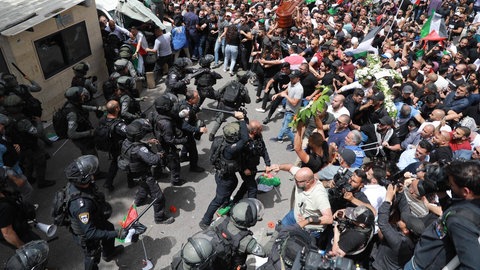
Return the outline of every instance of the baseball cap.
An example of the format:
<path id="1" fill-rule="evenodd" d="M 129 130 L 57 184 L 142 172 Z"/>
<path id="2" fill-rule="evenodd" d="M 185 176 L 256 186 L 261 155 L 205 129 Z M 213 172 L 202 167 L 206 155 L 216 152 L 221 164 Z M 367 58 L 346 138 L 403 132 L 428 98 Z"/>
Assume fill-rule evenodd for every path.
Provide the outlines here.
<path id="1" fill-rule="evenodd" d="M 351 165 L 354 163 L 355 163 L 356 157 L 356 155 L 354 151 L 350 149 L 346 149 L 345 147 L 340 153 L 341 158 L 350 166 Z"/>
<path id="2" fill-rule="evenodd" d="M 385 100 L 385 96 L 383 92 L 378 92 L 376 93 L 372 96 L 372 99 L 375 101 L 383 101 Z"/>
<path id="3" fill-rule="evenodd" d="M 388 58 L 388 59 L 392 58 L 392 55 L 389 53 L 385 53 L 381 55 L 383 58 Z"/>
<path id="4" fill-rule="evenodd" d="M 389 125 L 389 126 L 393 125 L 393 121 L 391 117 L 389 116 L 384 116 L 378 121 L 383 125 Z"/>
<path id="5" fill-rule="evenodd" d="M 460 16 L 461 14 L 462 13 L 458 11 L 453 14 L 456 16 Z"/>
<path id="6" fill-rule="evenodd" d="M 294 26 L 292 28 L 291 26 L 291 31 L 295 32 L 298 31 L 298 28 Z"/>
<path id="7" fill-rule="evenodd" d="M 298 70 L 293 70 L 289 76 L 292 80 L 292 78 L 297 78 L 301 76 L 301 72 Z"/>
<path id="8" fill-rule="evenodd" d="M 347 207 L 344 213 L 345 217 L 349 219 L 369 226 L 373 226 L 375 218 L 373 213 L 370 209 L 365 206 L 358 206 L 356 207 Z"/>
<path id="9" fill-rule="evenodd" d="M 342 61 L 337 59 L 338 60 L 335 60 L 332 64 L 333 66 L 338 67 L 342 66 Z"/>
<path id="10" fill-rule="evenodd" d="M 343 53 L 346 55 L 344 56 L 353 57 L 354 55 L 354 53 L 350 51 L 348 52 Z"/>
<path id="11" fill-rule="evenodd" d="M 406 85 L 402 88 L 402 92 L 404 93 L 408 93 L 409 94 L 413 92 L 413 90 L 412 86 L 408 85 Z"/>
<path id="12" fill-rule="evenodd" d="M 227 12 L 226 11 L 225 16 L 230 16 L 231 18 L 232 14 L 231 12 Z"/>

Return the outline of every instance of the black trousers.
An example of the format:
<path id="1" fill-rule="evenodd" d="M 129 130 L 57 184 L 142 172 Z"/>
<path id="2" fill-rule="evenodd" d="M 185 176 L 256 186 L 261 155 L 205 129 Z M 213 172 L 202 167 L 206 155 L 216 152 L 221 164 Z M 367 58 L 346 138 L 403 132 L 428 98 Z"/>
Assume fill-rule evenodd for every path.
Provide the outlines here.
<path id="1" fill-rule="evenodd" d="M 196 145 L 196 141 L 194 138 L 193 134 L 188 134 L 187 137 L 187 143 L 184 144 L 182 150 L 182 156 L 187 155 L 187 152 L 189 158 L 190 168 L 196 167 L 198 164 L 198 151 Z"/>
<path id="2" fill-rule="evenodd" d="M 234 202 L 237 202 L 243 198 L 246 193 L 248 198 L 257 198 L 257 193 L 258 189 L 257 186 L 257 182 L 255 178 L 256 176 L 256 171 L 251 170 L 251 175 L 247 175 L 242 171 L 240 172 L 243 182 L 233 199 Z"/>
<path id="3" fill-rule="evenodd" d="M 216 190 L 216 194 L 214 198 L 209 205 L 205 214 L 202 219 L 202 223 L 209 225 L 212 221 L 213 216 L 218 209 L 220 207 L 224 204 L 228 203 L 230 197 L 237 186 L 238 180 L 235 174 L 223 176 L 222 177 L 218 171 L 215 175 L 215 180 L 217 185 Z"/>
<path id="4" fill-rule="evenodd" d="M 145 179 L 140 181 L 135 197 L 135 205 L 144 205 L 149 195 L 152 199 L 157 198 L 156 202 L 153 204 L 154 212 L 154 220 L 159 221 L 166 219 L 165 212 L 165 197 L 160 187 L 155 179 L 151 176 L 145 176 Z"/>
<path id="5" fill-rule="evenodd" d="M 84 270 L 95 270 L 99 269 L 98 264 L 100 261 L 100 257 L 102 254 L 105 256 L 111 255 L 114 250 L 114 238 L 109 239 L 93 240 L 88 240 L 82 241 L 82 237 L 74 235 L 75 242 L 81 246 L 83 250 L 84 254 Z M 97 229 L 112 231 L 114 230 L 114 224 L 106 220 L 101 223 L 96 225 Z"/>

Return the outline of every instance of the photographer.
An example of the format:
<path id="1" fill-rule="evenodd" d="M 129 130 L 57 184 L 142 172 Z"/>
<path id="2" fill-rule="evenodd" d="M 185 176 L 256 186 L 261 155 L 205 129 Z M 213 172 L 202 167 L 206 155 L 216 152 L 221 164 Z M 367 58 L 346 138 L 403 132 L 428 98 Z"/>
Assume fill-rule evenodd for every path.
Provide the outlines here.
<path id="1" fill-rule="evenodd" d="M 380 240 L 371 255 L 371 259 L 373 259 L 370 269 L 394 270 L 401 269 L 406 262 L 411 258 L 415 247 L 415 242 L 424 230 L 424 225 L 419 219 L 415 218 L 410 214 L 402 215 L 402 218 L 395 223 L 390 223 L 389 220 L 392 207 L 392 201 L 397 191 L 397 187 L 390 184 L 388 188 L 384 202 L 380 205 L 378 213 L 378 221 L 379 231 L 378 233 Z"/>
<path id="2" fill-rule="evenodd" d="M 359 254 L 364 251 L 373 236 L 373 233 L 375 221 L 375 217 L 372 211 L 368 208 L 364 206 L 358 206 L 356 207 L 349 207 L 345 209 L 339 210 L 334 214 L 334 232 L 333 245 L 332 249 L 329 253 L 332 255 L 340 257 L 348 257 Z"/>
<path id="3" fill-rule="evenodd" d="M 347 207 L 364 206 L 368 208 L 375 214 L 376 212 L 366 196 L 361 190 L 364 186 L 367 181 L 367 177 L 365 172 L 359 168 L 352 173 L 345 169 L 340 169 L 337 174 L 334 178 L 334 186 L 328 190 L 329 195 L 329 199 L 333 212 Z"/>
<path id="4" fill-rule="evenodd" d="M 478 162 L 474 161 L 454 161 L 444 168 L 448 180 L 436 178 L 436 182 L 429 180 L 424 180 L 431 184 L 432 189 L 425 189 L 426 193 L 436 193 L 440 200 L 444 212 L 442 216 L 425 230 L 416 246 L 413 258 L 405 265 L 404 269 L 408 270 L 413 269 L 441 269 L 457 255 L 459 260 L 457 269 L 477 269 L 480 264 L 480 244 L 478 240 L 480 224 L 480 166 Z M 445 192 L 449 184 L 454 199 L 449 198 Z M 421 189 L 425 186 L 421 184 Z"/>

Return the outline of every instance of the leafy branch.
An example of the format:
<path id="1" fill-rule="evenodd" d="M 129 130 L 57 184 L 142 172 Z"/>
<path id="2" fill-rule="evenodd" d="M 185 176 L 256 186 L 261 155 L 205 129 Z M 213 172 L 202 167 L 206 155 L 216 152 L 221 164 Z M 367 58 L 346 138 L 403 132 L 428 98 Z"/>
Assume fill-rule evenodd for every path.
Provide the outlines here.
<path id="1" fill-rule="evenodd" d="M 319 94 L 315 95 L 311 101 L 306 106 L 301 108 L 294 116 L 292 120 L 289 124 L 289 127 L 293 128 L 297 127 L 299 121 L 306 123 L 307 119 L 315 115 L 324 111 L 326 107 L 326 103 L 330 101 L 330 95 L 331 91 L 328 86 L 317 86 L 315 90 L 323 90 Z"/>

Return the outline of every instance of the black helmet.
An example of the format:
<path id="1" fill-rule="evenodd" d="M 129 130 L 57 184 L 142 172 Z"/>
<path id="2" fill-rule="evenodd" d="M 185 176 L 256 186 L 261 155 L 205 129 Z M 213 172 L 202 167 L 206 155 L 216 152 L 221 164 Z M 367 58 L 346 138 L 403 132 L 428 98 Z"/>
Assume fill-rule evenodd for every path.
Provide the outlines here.
<path id="1" fill-rule="evenodd" d="M 252 198 L 246 198 L 248 199 L 243 199 L 233 206 L 231 210 L 231 219 L 237 227 L 245 229 L 254 226 L 257 222 L 257 221 L 262 219 L 264 206 L 259 200 Z"/>
<path id="2" fill-rule="evenodd" d="M 175 103 L 175 100 L 168 94 L 163 94 L 163 95 L 155 99 L 154 104 L 156 111 L 160 114 L 165 114 L 170 113 Z"/>
<path id="3" fill-rule="evenodd" d="M 201 237 L 203 235 L 195 235 L 195 236 L 188 238 L 188 242 L 184 245 L 181 251 L 181 255 L 183 262 L 184 269 L 208 269 L 204 267 L 209 265 L 210 258 L 214 255 L 214 248 L 212 244 L 208 239 Z"/>
<path id="4" fill-rule="evenodd" d="M 75 86 L 67 89 L 64 95 L 69 101 L 77 103 L 77 102 L 81 102 L 81 96 L 84 95 L 86 96 L 85 100 L 89 100 L 90 98 L 90 94 L 87 89 L 84 88 L 79 86 Z"/>
<path id="5" fill-rule="evenodd" d="M 127 67 L 129 61 L 126 59 L 119 59 L 114 62 L 114 67 L 115 71 L 120 72 L 118 71 L 122 71 L 125 67 Z"/>
<path id="6" fill-rule="evenodd" d="M 45 240 L 36 240 L 28 243 L 17 249 L 14 255 L 10 257 L 5 266 L 5 269 L 44 269 L 46 265 L 49 251 L 49 246 Z"/>
<path id="7" fill-rule="evenodd" d="M 133 89 L 135 85 L 135 81 L 132 77 L 126 76 L 122 76 L 117 79 L 117 81 L 118 87 L 122 90 L 131 90 Z"/>
<path id="8" fill-rule="evenodd" d="M 6 97 L 3 103 L 3 104 L 6 108 L 13 107 L 17 107 L 23 105 L 24 102 L 23 102 L 22 98 L 16 95 L 10 95 Z"/>
<path id="9" fill-rule="evenodd" d="M 199 64 L 200 66 L 205 68 L 209 68 L 211 63 L 214 61 L 214 56 L 210 54 L 208 54 L 206 55 L 201 58 L 200 57 Z"/>
<path id="10" fill-rule="evenodd" d="M 74 65 L 72 69 L 76 72 L 82 75 L 86 75 L 88 71 L 90 68 L 89 64 L 87 62 L 83 62 L 83 61 L 79 63 L 75 65 Z"/>
<path id="11" fill-rule="evenodd" d="M 226 141 L 230 143 L 234 143 L 240 140 L 240 126 L 239 122 L 231 122 L 224 126 L 223 130 L 223 134 Z"/>
<path id="12" fill-rule="evenodd" d="M 192 65 L 192 61 L 188 58 L 182 57 L 178 57 L 174 62 L 174 66 L 181 69 Z"/>
<path id="13" fill-rule="evenodd" d="M 237 72 L 237 80 L 241 83 L 245 85 L 246 84 L 247 84 L 249 78 L 251 77 L 252 73 L 250 71 L 246 72 L 242 71 L 238 71 L 240 72 Z"/>
<path id="14" fill-rule="evenodd" d="M 2 79 L 4 82 L 6 88 L 13 88 L 17 86 L 18 86 L 18 82 L 16 76 L 12 74 L 8 73 L 4 73 L 3 75 L 2 73 Z"/>
<path id="15" fill-rule="evenodd" d="M 132 55 L 131 54 L 130 52 L 126 51 L 121 51 L 120 53 L 119 51 L 119 56 L 123 59 L 130 59 Z"/>
<path id="16" fill-rule="evenodd" d="M 3 114 L 0 114 L 0 124 L 4 126 L 8 126 L 10 123 L 11 122 L 9 117 Z"/>
<path id="17" fill-rule="evenodd" d="M 126 131 L 127 137 L 130 141 L 137 142 L 141 141 L 145 136 L 153 131 L 152 127 L 150 123 L 147 119 L 139 118 L 140 119 L 135 119 L 133 122 L 128 125 Z"/>
<path id="18" fill-rule="evenodd" d="M 75 184 L 86 184 L 92 182 L 92 176 L 97 170 L 99 163 L 98 158 L 93 155 L 83 155 L 78 158 L 71 163 L 66 167 L 64 171 L 67 179 L 71 182 Z"/>

